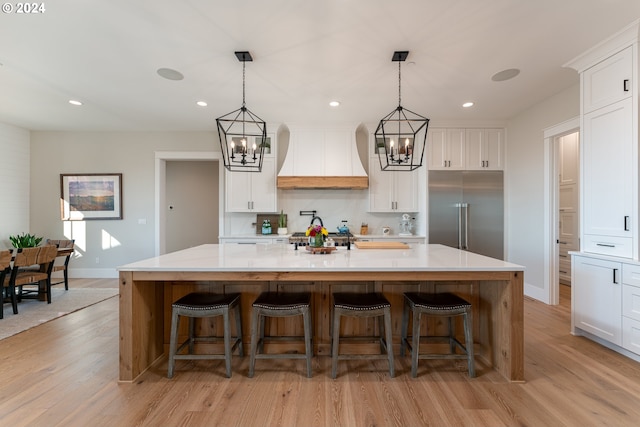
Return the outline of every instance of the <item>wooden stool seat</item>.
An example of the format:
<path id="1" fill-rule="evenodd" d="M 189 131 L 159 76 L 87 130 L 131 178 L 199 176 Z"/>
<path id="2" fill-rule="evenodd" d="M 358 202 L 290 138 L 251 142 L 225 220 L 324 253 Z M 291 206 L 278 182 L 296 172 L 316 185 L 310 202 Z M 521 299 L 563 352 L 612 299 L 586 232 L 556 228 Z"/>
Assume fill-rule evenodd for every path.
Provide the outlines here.
<path id="1" fill-rule="evenodd" d="M 310 309 L 311 299 L 311 293 L 289 293 L 263 292 L 255 301 L 252 306 L 250 363 L 248 376 L 253 378 L 256 359 L 300 359 L 305 358 L 307 367 L 307 377 L 312 377 L 312 368 L 311 364 L 313 355 L 312 340 L 312 326 Z M 302 315 L 304 327 L 304 337 L 291 336 L 281 337 L 269 336 L 265 338 L 265 317 L 288 317 Z M 264 340 L 276 340 L 291 341 L 303 339 L 305 344 L 305 354 L 270 354 L 264 353 Z"/>
<path id="2" fill-rule="evenodd" d="M 387 359 L 389 364 L 389 369 L 390 377 L 394 377 L 395 373 L 392 345 L 391 314 L 391 305 L 387 299 L 380 293 L 333 293 L 333 305 L 332 340 L 331 346 L 332 350 L 332 378 L 336 379 L 337 373 L 337 360 L 368 359 Z M 379 326 L 380 334 L 374 338 L 380 339 L 381 354 L 353 355 L 355 354 L 339 354 L 340 326 L 342 316 L 357 317 L 377 317 L 379 321 Z M 357 337 L 357 339 L 369 339 L 373 337 Z"/>
<path id="3" fill-rule="evenodd" d="M 473 345 L 473 335 L 471 311 L 472 305 L 464 299 L 452 293 L 404 293 L 404 299 L 405 303 L 403 312 L 400 355 L 404 356 L 406 347 L 409 346 L 412 356 L 412 378 L 417 376 L 418 359 L 467 359 L 469 377 L 475 377 L 475 371 Z M 441 316 L 448 317 L 448 336 L 424 336 L 425 339 L 448 341 L 450 348 L 450 354 L 419 354 L 421 314 L 428 316 Z M 465 346 L 455 337 L 451 318 L 456 316 L 463 316 L 465 340 Z M 412 343 L 408 339 L 408 325 L 410 312 L 413 312 L 413 322 Z M 455 354 L 455 347 L 460 348 L 464 354 Z"/>
<path id="4" fill-rule="evenodd" d="M 225 359 L 227 377 L 231 378 L 231 360 L 233 351 L 237 348 L 239 355 L 243 357 L 242 331 L 240 301 L 240 294 L 235 293 L 226 295 L 207 293 L 195 292 L 183 296 L 172 304 L 172 313 L 170 347 L 168 367 L 168 379 L 173 377 L 176 359 L 200 360 L 207 359 Z M 195 318 L 215 317 L 213 316 L 223 316 L 224 328 L 224 337 L 210 336 L 195 336 L 194 331 Z M 219 342 L 224 341 L 224 354 L 194 354 L 194 343 L 199 342 Z M 189 317 L 189 337 L 178 347 L 177 342 L 178 338 L 179 316 Z M 236 325 L 236 336 L 232 343 L 230 319 L 230 311 L 234 314 Z M 188 354 L 178 354 L 186 346 L 188 346 Z"/>

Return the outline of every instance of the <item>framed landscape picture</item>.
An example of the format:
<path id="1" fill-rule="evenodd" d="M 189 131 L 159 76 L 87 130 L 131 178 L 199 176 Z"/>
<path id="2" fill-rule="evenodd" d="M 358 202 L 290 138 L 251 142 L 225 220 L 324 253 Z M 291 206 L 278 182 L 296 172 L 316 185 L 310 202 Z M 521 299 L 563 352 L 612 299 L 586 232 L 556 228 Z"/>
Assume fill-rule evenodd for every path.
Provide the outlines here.
<path id="1" fill-rule="evenodd" d="M 87 220 L 122 219 L 122 174 L 60 174 L 61 186 L 61 220 Z"/>

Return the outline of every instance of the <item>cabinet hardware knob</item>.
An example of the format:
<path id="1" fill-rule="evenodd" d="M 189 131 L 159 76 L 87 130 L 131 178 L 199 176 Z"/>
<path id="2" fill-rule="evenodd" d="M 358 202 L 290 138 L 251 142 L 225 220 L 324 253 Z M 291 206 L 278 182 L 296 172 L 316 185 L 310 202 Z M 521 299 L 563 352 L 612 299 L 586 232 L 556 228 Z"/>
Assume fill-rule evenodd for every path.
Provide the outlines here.
<path id="1" fill-rule="evenodd" d="M 629 81 L 629 79 L 624 79 L 623 82 L 623 90 L 626 92 L 630 91 L 629 90 L 629 85 L 628 87 Z"/>

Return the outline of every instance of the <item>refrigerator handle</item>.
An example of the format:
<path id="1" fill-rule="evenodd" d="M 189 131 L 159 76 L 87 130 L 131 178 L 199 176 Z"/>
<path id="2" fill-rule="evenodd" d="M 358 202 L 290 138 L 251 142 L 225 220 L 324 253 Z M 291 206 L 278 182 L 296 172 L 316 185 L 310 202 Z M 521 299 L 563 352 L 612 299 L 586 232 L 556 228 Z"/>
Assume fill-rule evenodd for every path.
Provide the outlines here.
<path id="1" fill-rule="evenodd" d="M 462 233 L 463 227 L 462 220 L 463 222 L 462 215 L 462 203 L 456 203 L 455 207 L 456 206 L 458 210 L 458 249 L 464 249 L 463 246 L 463 237 Z"/>
<path id="2" fill-rule="evenodd" d="M 464 244 L 461 249 L 468 250 L 468 203 L 462 203 L 461 205 L 464 210 Z"/>

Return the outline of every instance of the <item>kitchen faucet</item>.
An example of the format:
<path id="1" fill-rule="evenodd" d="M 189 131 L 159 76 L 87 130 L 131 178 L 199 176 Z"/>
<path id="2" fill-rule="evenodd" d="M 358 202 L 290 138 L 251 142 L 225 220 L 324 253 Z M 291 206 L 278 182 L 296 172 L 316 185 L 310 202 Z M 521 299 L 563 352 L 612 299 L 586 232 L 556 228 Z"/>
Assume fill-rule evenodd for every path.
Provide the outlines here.
<path id="1" fill-rule="evenodd" d="M 322 219 L 318 216 L 313 216 L 312 220 L 311 218 L 310 226 L 311 226 L 315 223 L 314 222 L 316 219 L 319 220 L 321 228 L 322 227 L 324 227 Z"/>

